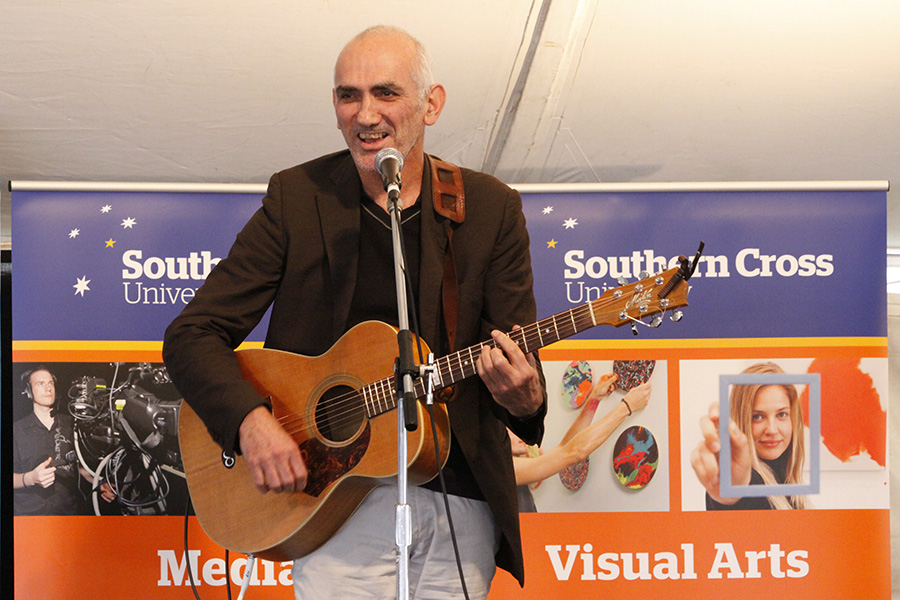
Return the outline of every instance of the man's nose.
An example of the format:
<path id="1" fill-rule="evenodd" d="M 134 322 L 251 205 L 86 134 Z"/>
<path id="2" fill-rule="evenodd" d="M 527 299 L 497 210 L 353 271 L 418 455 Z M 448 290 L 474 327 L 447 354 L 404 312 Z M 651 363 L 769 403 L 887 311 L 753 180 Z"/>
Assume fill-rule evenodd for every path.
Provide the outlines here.
<path id="1" fill-rule="evenodd" d="M 377 124 L 380 119 L 377 102 L 371 96 L 365 95 L 361 99 L 359 111 L 357 115 L 357 120 L 360 124 L 367 125 Z"/>

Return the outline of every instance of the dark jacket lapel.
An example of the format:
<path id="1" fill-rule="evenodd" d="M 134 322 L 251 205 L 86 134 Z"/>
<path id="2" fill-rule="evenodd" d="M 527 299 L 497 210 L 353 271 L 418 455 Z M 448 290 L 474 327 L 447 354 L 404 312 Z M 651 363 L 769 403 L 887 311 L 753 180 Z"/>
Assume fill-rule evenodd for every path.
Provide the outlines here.
<path id="1" fill-rule="evenodd" d="M 345 330 L 357 279 L 360 224 L 360 200 L 362 192 L 361 182 L 350 154 L 331 172 L 330 176 L 334 182 L 334 192 L 320 190 L 316 197 L 316 201 L 328 263 L 330 285 L 334 300 L 333 321 L 333 332 L 335 341 Z"/>

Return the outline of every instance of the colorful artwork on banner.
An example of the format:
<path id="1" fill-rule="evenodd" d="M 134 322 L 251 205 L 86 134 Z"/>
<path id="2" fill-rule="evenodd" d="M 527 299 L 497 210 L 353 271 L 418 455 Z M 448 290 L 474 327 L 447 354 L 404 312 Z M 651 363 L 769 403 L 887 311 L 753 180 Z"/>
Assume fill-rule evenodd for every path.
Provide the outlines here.
<path id="1" fill-rule="evenodd" d="M 580 361 L 572 361 L 568 366 L 563 376 L 562 385 L 562 395 L 564 402 L 569 408 L 576 409 L 580 408 L 591 391 L 592 383 L 592 373 L 590 363 L 578 360 Z"/>
<path id="2" fill-rule="evenodd" d="M 613 451 L 613 468 L 620 484 L 629 489 L 641 489 L 649 483 L 656 471 L 659 463 L 659 449 L 655 439 L 649 429 L 639 426 L 631 426 L 621 433 L 616 442 Z"/>

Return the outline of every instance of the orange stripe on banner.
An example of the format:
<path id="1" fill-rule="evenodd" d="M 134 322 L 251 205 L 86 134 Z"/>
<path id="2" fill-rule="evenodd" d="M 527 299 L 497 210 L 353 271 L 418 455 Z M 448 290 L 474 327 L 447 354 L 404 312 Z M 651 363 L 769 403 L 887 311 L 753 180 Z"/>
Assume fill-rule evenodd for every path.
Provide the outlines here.
<path id="1" fill-rule="evenodd" d="M 675 340 L 567 340 L 555 343 L 540 350 L 540 358 L 545 361 L 560 360 L 572 360 L 574 356 L 581 360 L 650 359 L 667 360 L 701 358 L 741 358 L 763 354 L 770 358 L 783 358 L 812 356 L 821 357 L 887 357 L 887 338 L 777 338 L 743 339 Z"/>
<path id="2" fill-rule="evenodd" d="M 521 516 L 526 562 L 526 585 L 524 591 L 505 573 L 496 576 L 489 600 L 529 598 L 602 598 L 606 600 L 632 600 L 636 598 L 652 598 L 704 600 L 755 600 L 773 598 L 797 600 L 846 599 L 887 600 L 891 599 L 889 510 L 808 510 L 804 511 L 765 511 L 666 513 L 527 514 Z"/>
<path id="3" fill-rule="evenodd" d="M 12 360 L 17 363 L 36 362 L 162 362 L 162 341 L 46 341 L 12 341 Z M 238 348 L 263 347 L 263 342 L 246 342 Z"/>
<path id="4" fill-rule="evenodd" d="M 862 337 L 858 338 L 770 338 L 748 339 L 666 340 L 629 339 L 625 340 L 563 340 L 540 350 L 541 360 L 570 360 L 573 355 L 582 360 L 599 360 L 622 359 L 626 354 L 629 359 L 652 359 L 667 360 L 697 358 L 709 358 L 712 352 L 716 358 L 740 358 L 748 356 L 748 352 L 763 353 L 772 358 L 806 356 L 829 357 L 887 357 L 887 338 Z M 13 362 L 161 362 L 162 341 L 23 341 L 13 341 Z M 263 347 L 263 342 L 244 342 L 239 349 Z"/>

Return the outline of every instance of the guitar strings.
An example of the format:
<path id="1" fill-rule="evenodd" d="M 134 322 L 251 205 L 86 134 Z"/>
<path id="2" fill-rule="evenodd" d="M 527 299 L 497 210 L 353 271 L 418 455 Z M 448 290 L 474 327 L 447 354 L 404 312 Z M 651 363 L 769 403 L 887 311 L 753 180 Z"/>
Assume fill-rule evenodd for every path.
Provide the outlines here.
<path id="1" fill-rule="evenodd" d="M 318 415 L 334 429 L 361 420 L 361 416 L 375 416 L 396 408 L 395 377 L 392 376 L 322 401 L 326 404 Z M 598 323 L 598 312 L 613 305 L 622 304 L 622 298 L 609 298 L 604 301 L 603 297 L 510 332 L 506 334 L 528 353 L 528 348 L 545 346 L 544 336 L 551 333 L 555 341 L 566 338 Z M 493 339 L 443 357 L 436 362 L 442 387 L 446 387 L 475 374 L 474 364 L 484 347 L 495 348 L 500 345 Z M 302 413 L 292 412 L 277 418 L 289 434 L 314 431 L 317 427 L 315 422 L 310 422 Z M 462 375 L 459 379 L 454 378 L 454 358 Z M 451 383 L 444 384 L 446 374 Z M 599 313 L 601 318 L 610 314 Z M 469 358 L 464 361 L 462 357 L 467 354 Z M 366 398 L 367 392 L 372 400 Z"/>
<path id="2" fill-rule="evenodd" d="M 375 416 L 396 408 L 396 398 L 394 394 L 394 377 L 392 376 L 326 400 L 327 405 L 319 415 L 327 419 L 330 427 L 338 427 L 359 421 L 364 407 L 368 416 Z M 509 333 L 510 338 L 522 338 L 517 342 L 525 351 L 537 343 L 540 347 L 547 345 L 543 341 L 542 328 L 548 333 L 552 330 L 556 339 L 563 339 L 595 324 L 597 309 L 605 308 L 606 304 L 620 304 L 622 299 L 610 299 L 605 301 L 601 298 Z M 483 343 L 444 357 L 438 360 L 441 382 L 446 381 L 443 375 L 445 366 L 452 382 L 441 386 L 451 385 L 456 382 L 451 365 L 455 357 L 465 379 L 474 373 L 474 362 L 480 354 L 482 346 L 497 347 L 497 343 L 491 339 Z M 317 429 L 315 423 L 309 423 L 301 413 L 290 413 L 278 418 L 290 434 Z M 461 357 L 468 352 L 471 360 L 463 362 Z M 367 391 L 375 399 L 371 402 L 365 398 Z M 380 410 L 370 410 L 376 403 Z M 561 324 L 559 318 L 564 316 L 565 320 Z M 473 373 L 466 373 L 467 366 Z"/>

